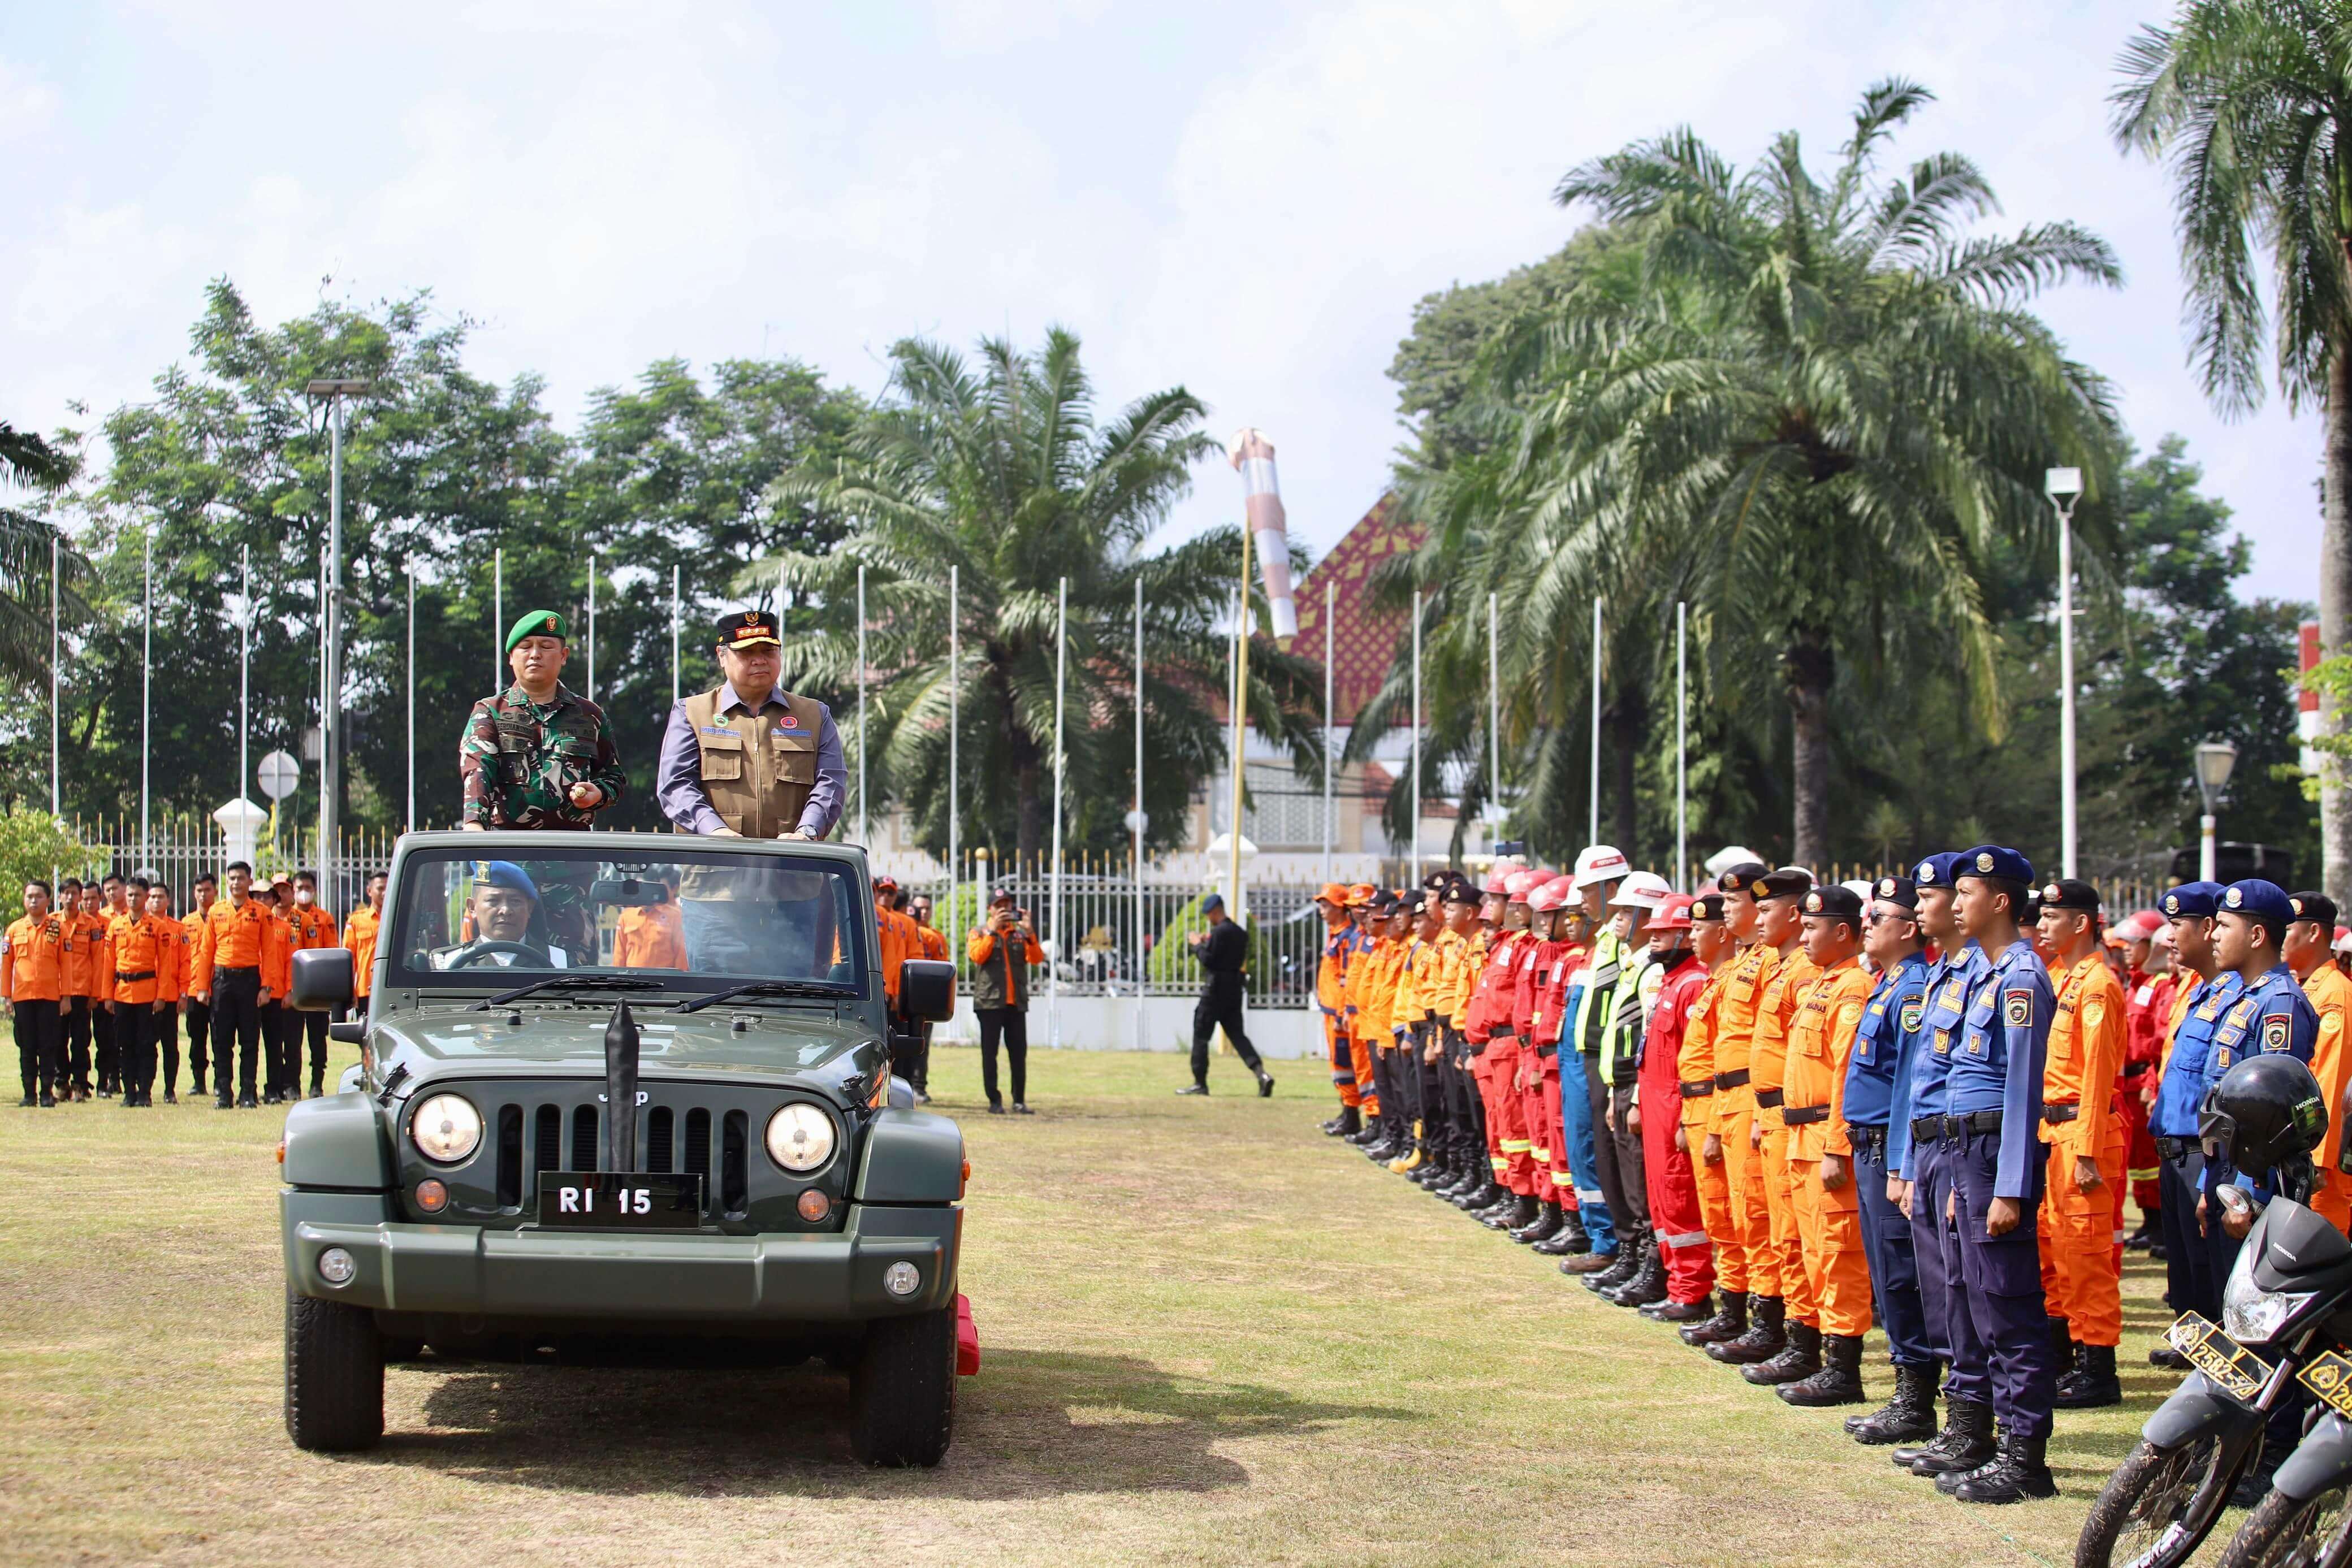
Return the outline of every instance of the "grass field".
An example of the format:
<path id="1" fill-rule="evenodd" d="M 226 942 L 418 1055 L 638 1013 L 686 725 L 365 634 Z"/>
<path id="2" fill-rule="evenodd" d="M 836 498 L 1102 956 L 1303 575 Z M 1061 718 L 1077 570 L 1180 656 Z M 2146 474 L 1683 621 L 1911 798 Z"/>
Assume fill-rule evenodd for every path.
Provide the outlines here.
<path id="1" fill-rule="evenodd" d="M 851 1465 L 839 1427 L 846 1384 L 812 1371 L 750 1374 L 416 1365 L 389 1373 L 387 1443 L 372 1455 L 329 1459 L 292 1449 L 280 1425 L 280 1281 L 275 1214 L 277 1114 L 195 1106 L 0 1111 L 0 1560 L 11 1563 L 639 1563 L 947 1562 L 959 1563 L 1958 1564 L 2067 1562 L 2090 1496 L 2172 1381 L 2144 1364 L 2161 1316 L 2147 1264 L 2127 1281 L 2125 1408 L 2061 1417 L 2051 1455 L 2065 1490 L 2052 1503 L 1965 1510 L 1842 1436 L 1839 1412 L 1797 1412 L 1317 1132 L 1328 1096 L 1295 1065 L 1271 1102 L 1243 1096 L 1229 1061 L 1207 1101 L 1171 1096 L 1183 1071 L 1176 1057 L 1062 1051 L 1033 1057 L 1031 1119 L 980 1115 L 976 1051 L 940 1051 L 935 1108 L 961 1117 L 974 1166 L 963 1275 L 985 1346 L 982 1373 L 963 1384 L 955 1448 L 938 1471 L 874 1473 Z M 1888 1387 L 1881 1342 L 1864 1364 L 1874 1404 Z"/>

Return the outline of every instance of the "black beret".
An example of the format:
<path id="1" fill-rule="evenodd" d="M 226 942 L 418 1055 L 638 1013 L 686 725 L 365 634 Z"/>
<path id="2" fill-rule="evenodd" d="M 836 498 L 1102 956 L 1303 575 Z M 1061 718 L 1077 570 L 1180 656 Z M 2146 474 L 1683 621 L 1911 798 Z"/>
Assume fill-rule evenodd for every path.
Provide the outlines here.
<path id="1" fill-rule="evenodd" d="M 1833 883 L 1812 888 L 1804 894 L 1803 913 L 1808 915 L 1820 915 L 1858 922 L 1862 913 L 1861 898 L 1853 891 L 1840 884 Z"/>
<path id="2" fill-rule="evenodd" d="M 1726 896 L 1722 892 L 1697 894 L 1690 907 L 1689 917 L 1695 923 L 1701 921 L 1722 921 L 1725 917 Z"/>
<path id="3" fill-rule="evenodd" d="M 2043 884 L 2038 891 L 2039 906 L 2044 910 L 2054 909 L 2096 915 L 2101 907 L 2101 898 L 2095 887 L 2081 879 L 2060 878 Z"/>
<path id="4" fill-rule="evenodd" d="M 1876 902 L 1895 904 L 1907 910 L 1916 910 L 1917 906 L 1917 886 L 1910 878 L 1897 875 L 1881 876 L 1873 885 L 1873 899 Z"/>
<path id="5" fill-rule="evenodd" d="M 2314 921 L 2327 928 L 2331 936 L 2338 916 L 2337 905 L 2323 893 L 2312 891 L 2290 894 L 2290 902 L 2297 919 Z"/>
<path id="6" fill-rule="evenodd" d="M 1759 862 L 1743 862 L 1727 868 L 1717 876 L 1718 889 L 1727 893 L 1745 893 L 1757 897 L 1757 885 L 1769 873 L 1769 869 Z"/>
<path id="7" fill-rule="evenodd" d="M 1768 873 L 1756 881 L 1754 894 L 1759 900 L 1800 895 L 1813 888 L 1814 882 L 1811 873 L 1801 868 L 1788 867 Z"/>

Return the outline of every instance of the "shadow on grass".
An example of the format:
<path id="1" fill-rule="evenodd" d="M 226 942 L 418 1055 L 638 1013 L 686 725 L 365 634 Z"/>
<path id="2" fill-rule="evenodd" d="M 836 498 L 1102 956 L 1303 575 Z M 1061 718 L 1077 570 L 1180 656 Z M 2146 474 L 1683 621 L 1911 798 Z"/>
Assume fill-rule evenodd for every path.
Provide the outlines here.
<path id="1" fill-rule="evenodd" d="M 847 1382 L 815 1364 L 789 1370 L 729 1371 L 462 1364 L 445 1376 L 427 1360 L 417 1370 L 442 1378 L 425 1403 L 431 1431 L 388 1431 L 382 1448 L 345 1462 L 435 1469 L 520 1486 L 608 1494 L 718 1497 L 878 1495 L 1004 1500 L 1106 1491 L 1207 1491 L 1250 1484 L 1248 1470 L 1212 1449 L 1231 1439 L 1310 1434 L 1346 1420 L 1420 1420 L 1423 1412 L 1390 1406 L 1308 1402 L 1265 1385 L 1169 1375 L 1142 1357 L 991 1350 L 981 1375 L 961 1384 L 954 1444 L 936 1471 L 865 1470 L 850 1459 L 846 1439 Z"/>

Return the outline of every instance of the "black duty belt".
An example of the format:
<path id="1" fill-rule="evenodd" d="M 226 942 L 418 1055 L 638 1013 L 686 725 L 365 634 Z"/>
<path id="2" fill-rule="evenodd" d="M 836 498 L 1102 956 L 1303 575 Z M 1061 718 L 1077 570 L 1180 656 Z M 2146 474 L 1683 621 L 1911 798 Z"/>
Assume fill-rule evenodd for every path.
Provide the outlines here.
<path id="1" fill-rule="evenodd" d="M 1912 1142 L 1916 1145 L 1923 1145 L 1941 1140 L 1944 1118 L 1937 1115 L 1925 1118 L 1912 1120 L 1909 1124 Z"/>
<path id="2" fill-rule="evenodd" d="M 1961 1141 L 1973 1134 L 1989 1134 L 2000 1133 L 2003 1124 L 2003 1113 L 1999 1110 L 1988 1110 L 1957 1116 L 1946 1116 L 1941 1119 L 1942 1135 L 1948 1141 Z"/>
<path id="3" fill-rule="evenodd" d="M 1559 1043 L 1555 1041 L 1550 1043 L 1539 1045 L 1535 1048 L 1535 1054 L 1540 1060 L 1548 1060 L 1556 1057 L 1559 1050 Z"/>
<path id="4" fill-rule="evenodd" d="M 1803 1125 L 1824 1122 L 1829 1118 L 1830 1107 L 1826 1104 L 1785 1108 L 1782 1119 L 1784 1125 Z"/>
<path id="5" fill-rule="evenodd" d="M 1760 1109 L 1777 1108 L 1782 1106 L 1784 1102 L 1784 1091 L 1780 1089 L 1757 1089 L 1754 1098 L 1756 1106 Z"/>
<path id="6" fill-rule="evenodd" d="M 2160 1158 L 2176 1163 L 2182 1161 L 2190 1155 L 2201 1153 L 2201 1145 L 2194 1139 L 2158 1135 L 2153 1140 Z"/>
<path id="7" fill-rule="evenodd" d="M 155 972 L 152 970 L 131 972 L 116 971 L 115 978 L 121 983 L 137 983 L 153 980 L 156 977 Z"/>
<path id="8" fill-rule="evenodd" d="M 1847 1124 L 1848 1138 L 1857 1153 L 1882 1159 L 1888 1136 L 1888 1128 L 1883 1126 Z"/>
<path id="9" fill-rule="evenodd" d="M 2077 1120 L 2080 1114 L 2080 1103 L 2070 1103 L 2045 1105 L 2042 1114 L 2042 1121 L 2046 1123 L 2066 1123 Z"/>
<path id="10" fill-rule="evenodd" d="M 1682 1082 L 1679 1086 L 1680 1092 L 1685 1099 L 1710 1096 L 1716 1092 L 1717 1084 L 1713 1077 L 1696 1081 Z"/>
<path id="11" fill-rule="evenodd" d="M 1714 1078 L 1715 1087 L 1719 1090 L 1726 1090 L 1747 1085 L 1750 1079 L 1750 1071 L 1743 1069 L 1727 1072 L 1717 1072 Z"/>
<path id="12" fill-rule="evenodd" d="M 236 967 L 216 965 L 214 970 L 215 976 L 230 976 L 258 975 L 258 966 Z"/>

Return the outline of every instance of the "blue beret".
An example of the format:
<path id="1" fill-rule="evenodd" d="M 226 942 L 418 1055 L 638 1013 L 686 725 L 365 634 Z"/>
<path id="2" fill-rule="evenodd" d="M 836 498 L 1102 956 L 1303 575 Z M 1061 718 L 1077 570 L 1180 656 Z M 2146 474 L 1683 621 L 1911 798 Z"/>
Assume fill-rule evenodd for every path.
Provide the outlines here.
<path id="1" fill-rule="evenodd" d="M 2158 901 L 2159 909 L 2167 916 L 2210 917 L 2216 913 L 2223 891 L 2220 883 L 2201 881 L 2184 883 L 2168 890 Z"/>
<path id="2" fill-rule="evenodd" d="M 1213 892 L 1208 894 L 1202 899 L 1199 907 L 1202 914 L 1224 909 L 1224 901 L 1220 894 Z"/>
<path id="3" fill-rule="evenodd" d="M 518 865 L 509 861 L 492 861 L 482 863 L 477 884 L 485 884 L 521 892 L 536 903 L 540 896 L 532 879 Z"/>
<path id="4" fill-rule="evenodd" d="M 1954 879 L 1971 875 L 2000 879 L 2021 883 L 2031 883 L 2036 879 L 2030 861 L 2019 852 L 2003 846 L 1988 844 L 1979 846 L 1958 856 L 1952 870 Z"/>
<path id="5" fill-rule="evenodd" d="M 2283 934 L 2284 926 L 2296 919 L 2293 905 L 2285 891 L 2269 881 L 2257 878 L 2244 880 L 2230 884 L 2221 900 L 2220 912 L 2242 915 L 2267 925 L 2275 937 Z"/>
<path id="6" fill-rule="evenodd" d="M 1952 884 L 1955 865 L 1961 858 L 1958 853 L 1947 852 L 1929 855 L 1917 862 L 1912 880 L 1920 888 L 1940 887 L 1948 890 Z"/>

